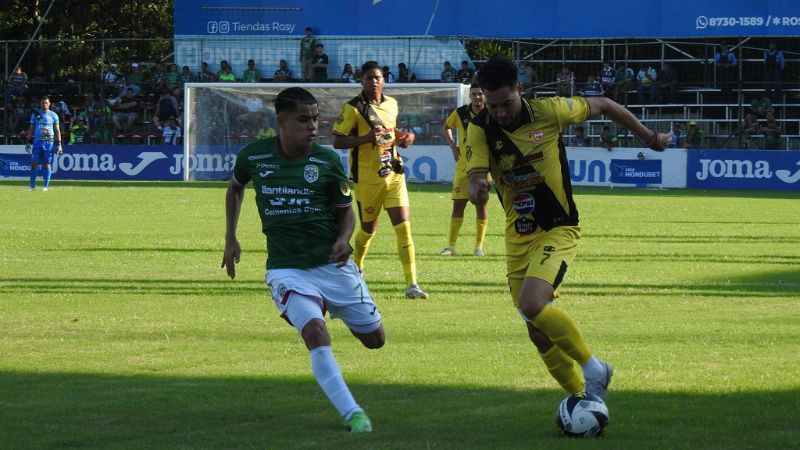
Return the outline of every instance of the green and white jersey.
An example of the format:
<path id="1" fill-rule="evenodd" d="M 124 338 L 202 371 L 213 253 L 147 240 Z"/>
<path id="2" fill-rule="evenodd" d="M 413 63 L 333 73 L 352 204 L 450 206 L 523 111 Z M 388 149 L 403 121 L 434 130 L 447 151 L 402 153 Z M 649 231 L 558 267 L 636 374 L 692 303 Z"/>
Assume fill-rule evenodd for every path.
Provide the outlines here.
<path id="1" fill-rule="evenodd" d="M 233 176 L 236 181 L 245 186 L 251 179 L 256 193 L 255 199 L 262 222 L 262 231 L 267 237 L 267 269 L 288 268 L 310 268 L 327 264 L 332 247 L 339 233 L 336 218 L 336 208 L 351 208 L 352 199 L 348 182 L 338 154 L 314 143 L 309 153 L 296 159 L 289 159 L 278 152 L 277 136 L 258 140 L 244 147 L 237 157 Z"/>

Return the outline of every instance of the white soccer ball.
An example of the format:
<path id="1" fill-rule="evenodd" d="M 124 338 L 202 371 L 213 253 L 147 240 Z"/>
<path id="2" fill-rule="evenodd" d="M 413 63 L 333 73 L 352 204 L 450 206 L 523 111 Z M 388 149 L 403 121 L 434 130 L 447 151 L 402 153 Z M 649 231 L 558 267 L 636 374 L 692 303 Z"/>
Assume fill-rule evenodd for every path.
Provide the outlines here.
<path id="1" fill-rule="evenodd" d="M 599 398 L 592 394 L 580 394 L 567 396 L 559 405 L 557 413 L 557 424 L 562 433 L 571 437 L 596 437 L 601 435 L 605 429 L 609 421 L 609 412 L 605 403 Z"/>

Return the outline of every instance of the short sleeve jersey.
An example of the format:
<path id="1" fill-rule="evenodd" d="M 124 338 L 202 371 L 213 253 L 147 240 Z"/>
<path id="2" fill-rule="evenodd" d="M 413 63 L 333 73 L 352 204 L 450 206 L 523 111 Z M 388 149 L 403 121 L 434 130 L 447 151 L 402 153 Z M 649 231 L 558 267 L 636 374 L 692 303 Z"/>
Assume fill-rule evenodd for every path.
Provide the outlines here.
<path id="1" fill-rule="evenodd" d="M 245 185 L 251 181 L 256 194 L 255 198 L 262 223 L 262 230 L 267 238 L 267 269 L 286 268 L 311 268 L 327 264 L 331 249 L 339 233 L 336 218 L 336 208 L 349 208 L 353 204 L 349 186 L 338 154 L 314 143 L 308 154 L 295 159 L 288 159 L 278 152 L 278 137 L 260 139 L 244 147 L 237 157 L 233 176 L 238 183 Z"/>
<path id="2" fill-rule="evenodd" d="M 394 160 L 400 159 L 395 144 L 395 130 L 398 113 L 398 104 L 394 98 L 387 96 L 382 96 L 380 103 L 368 102 L 363 93 L 343 105 L 341 112 L 334 125 L 333 130 L 334 134 L 345 136 L 363 136 L 373 129 L 364 114 L 370 115 L 373 122 L 379 120 L 386 131 L 383 139 L 376 143 L 366 143 L 350 150 L 349 158 L 351 179 L 356 183 L 385 183 L 393 178 L 392 176 L 382 177 L 378 173 Z"/>
<path id="3" fill-rule="evenodd" d="M 59 119 L 58 114 L 53 111 L 50 110 L 46 111 L 36 111 L 31 114 L 29 123 L 34 126 L 34 144 L 43 141 L 53 141 L 54 137 L 54 127 L 59 124 Z"/>
<path id="4" fill-rule="evenodd" d="M 468 172 L 489 170 L 495 182 L 506 216 L 506 239 L 510 242 L 524 242 L 537 231 L 578 224 L 578 213 L 573 201 L 567 156 L 560 134 L 567 124 L 583 122 L 591 115 L 587 100 L 578 96 L 570 98 L 552 97 L 540 100 L 522 100 L 523 123 L 516 130 L 508 131 L 499 126 L 484 109 L 468 126 L 466 159 Z"/>
<path id="5" fill-rule="evenodd" d="M 453 110 L 446 120 L 445 124 L 447 128 L 453 129 L 457 129 L 457 134 L 459 153 L 459 158 L 456 164 L 456 172 L 463 172 L 466 168 L 466 158 L 462 157 L 466 154 L 467 139 L 467 135 L 466 131 L 469 123 L 476 115 L 472 110 L 469 104 L 467 104 Z"/>

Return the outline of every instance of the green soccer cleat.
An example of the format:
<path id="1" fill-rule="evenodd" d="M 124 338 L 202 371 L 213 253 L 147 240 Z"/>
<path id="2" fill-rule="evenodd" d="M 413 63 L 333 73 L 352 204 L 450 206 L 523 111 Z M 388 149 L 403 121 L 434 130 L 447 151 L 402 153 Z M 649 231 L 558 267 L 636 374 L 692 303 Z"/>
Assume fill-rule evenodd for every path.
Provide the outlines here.
<path id="1" fill-rule="evenodd" d="M 351 415 L 349 419 L 345 421 L 345 428 L 349 430 L 352 434 L 372 432 L 372 427 L 371 422 L 367 415 L 362 411 L 357 411 Z"/>

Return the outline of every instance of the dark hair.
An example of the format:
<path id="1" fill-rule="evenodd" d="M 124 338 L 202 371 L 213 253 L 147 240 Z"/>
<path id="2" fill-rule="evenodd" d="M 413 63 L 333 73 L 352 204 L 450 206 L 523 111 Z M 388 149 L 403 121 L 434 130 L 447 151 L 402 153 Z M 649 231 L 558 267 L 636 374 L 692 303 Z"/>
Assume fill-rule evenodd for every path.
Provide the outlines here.
<path id="1" fill-rule="evenodd" d="M 398 68 L 405 69 L 403 68 L 407 68 L 406 67 L 405 63 L 401 62 L 399 63 L 398 64 Z"/>
<path id="2" fill-rule="evenodd" d="M 493 91 L 507 86 L 511 88 L 512 90 L 516 88 L 517 82 L 517 70 L 513 63 L 507 58 L 500 56 L 494 56 L 481 66 L 477 76 L 477 81 L 483 89 Z"/>
<path id="3" fill-rule="evenodd" d="M 480 88 L 481 87 L 479 83 L 474 81 L 470 84 L 470 89 L 476 88 Z"/>
<path id="4" fill-rule="evenodd" d="M 584 127 L 580 126 L 579 126 L 575 128 L 575 131 L 585 131 Z"/>
<path id="5" fill-rule="evenodd" d="M 40 101 L 45 100 L 52 101 L 50 96 L 48 95 L 43 95 L 40 97 Z"/>
<path id="6" fill-rule="evenodd" d="M 274 103 L 276 114 L 279 115 L 284 111 L 289 112 L 295 111 L 298 104 L 307 105 L 314 105 L 318 103 L 315 97 L 308 91 L 300 87 L 290 87 L 280 92 L 275 98 Z"/>
<path id="7" fill-rule="evenodd" d="M 312 27 L 309 26 L 305 28 L 305 31 L 313 31 Z"/>
<path id="8" fill-rule="evenodd" d="M 361 70 L 365 73 L 370 70 L 376 69 L 382 70 L 381 66 L 379 65 L 377 61 L 367 61 L 362 65 Z"/>
<path id="9" fill-rule="evenodd" d="M 604 131 L 608 130 L 609 131 L 611 130 L 609 126 L 605 125 L 607 126 L 603 126 L 602 130 Z"/>
<path id="10" fill-rule="evenodd" d="M 324 45 L 320 43 L 319 45 L 318 43 L 316 47 L 319 48 L 324 48 Z"/>

